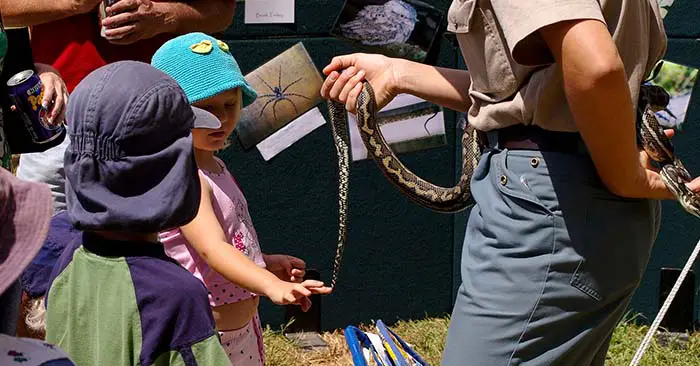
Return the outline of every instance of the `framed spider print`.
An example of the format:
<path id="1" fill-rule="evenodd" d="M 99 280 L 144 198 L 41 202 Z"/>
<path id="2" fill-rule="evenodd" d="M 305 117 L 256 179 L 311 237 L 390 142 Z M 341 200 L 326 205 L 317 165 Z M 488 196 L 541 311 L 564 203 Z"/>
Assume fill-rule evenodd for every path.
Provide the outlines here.
<path id="1" fill-rule="evenodd" d="M 443 22 L 444 12 L 424 2 L 416 0 L 347 0 L 332 29 L 331 34 L 339 38 L 346 39 L 365 48 L 369 51 L 380 53 L 393 57 L 400 57 L 419 62 L 424 62 L 432 46 L 440 31 L 440 27 Z"/>
<path id="2" fill-rule="evenodd" d="M 257 101 L 241 111 L 241 118 L 236 129 L 238 137 L 244 149 L 248 149 L 256 145 L 290 122 L 319 104 L 322 100 L 320 90 L 323 80 L 320 73 L 314 64 L 303 44 L 299 42 L 293 46 L 248 74 L 245 78 L 258 94 Z"/>

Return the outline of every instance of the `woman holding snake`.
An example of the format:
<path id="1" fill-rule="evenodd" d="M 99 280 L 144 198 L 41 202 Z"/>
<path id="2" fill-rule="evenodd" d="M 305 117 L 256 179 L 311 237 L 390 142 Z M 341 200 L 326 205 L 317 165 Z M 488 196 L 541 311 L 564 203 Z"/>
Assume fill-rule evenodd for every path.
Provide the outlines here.
<path id="1" fill-rule="evenodd" d="M 462 281 L 454 307 L 443 360 L 444 365 L 603 365 L 612 333 L 642 277 L 660 222 L 660 199 L 675 199 L 636 142 L 635 111 L 641 83 L 666 51 L 666 37 L 656 0 L 588 0 L 564 1 L 454 0 L 448 13 L 448 30 L 456 34 L 469 71 L 441 68 L 378 55 L 354 54 L 335 57 L 323 71 L 327 77 L 320 92 L 324 98 L 344 103 L 354 113 L 364 80 L 372 85 L 380 109 L 400 93 L 408 93 L 467 114 L 468 123 L 488 133 L 489 144 L 473 174 L 470 186 L 475 203 L 470 213 L 462 255 Z M 699 178 L 687 185 L 693 192 L 700 191 Z"/>

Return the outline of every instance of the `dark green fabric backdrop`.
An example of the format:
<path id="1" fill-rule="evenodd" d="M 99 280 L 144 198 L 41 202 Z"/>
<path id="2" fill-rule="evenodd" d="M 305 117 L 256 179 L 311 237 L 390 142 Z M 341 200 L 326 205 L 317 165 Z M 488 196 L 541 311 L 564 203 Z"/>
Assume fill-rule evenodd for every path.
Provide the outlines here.
<path id="1" fill-rule="evenodd" d="M 329 329 L 380 319 L 391 324 L 394 320 L 449 314 L 459 282 L 459 262 L 467 214 L 448 215 L 435 213 L 407 201 L 381 174 L 371 160 L 351 163 L 348 243 L 336 293 L 322 299 L 322 328 Z M 319 269 L 324 280 L 330 280 L 337 233 L 337 161 L 329 125 L 325 124 L 268 162 L 264 161 L 256 149 L 244 151 L 237 141 L 221 155 L 245 191 L 263 251 L 288 253 L 305 259 L 309 267 Z M 223 35 L 240 64 L 246 74 L 301 40 L 320 71 L 335 55 L 361 50 L 348 43 L 328 35 L 344 1 L 318 0 L 296 0 L 296 24 L 274 25 L 244 25 L 244 2 L 238 1 L 235 22 Z M 657 305 L 659 267 L 682 265 L 700 234 L 698 222 L 682 212 L 672 202 L 664 205 L 663 228 L 642 286 L 631 306 L 653 318 Z M 418 174 L 440 185 L 453 185 L 459 173 L 460 156 L 457 152 L 456 113 L 446 110 L 447 147 L 400 155 L 403 161 Z M 672 61 L 700 67 L 699 28 L 688 15 L 700 13 L 700 4 L 693 0 L 677 0 L 666 20 L 670 39 L 668 57 Z M 694 151 L 700 137 L 698 122 L 690 124 L 676 139 L 679 151 L 690 170 L 700 173 L 700 158 Z M 440 38 L 428 62 L 447 67 L 465 67 L 458 49 L 450 35 Z M 284 309 L 264 300 L 260 309 L 264 322 L 276 326 L 284 322 Z M 687 118 L 695 121 L 700 117 L 699 91 Z M 447 12 L 450 0 L 433 0 L 431 4 Z M 327 109 L 324 103 L 318 106 L 327 118 Z"/>

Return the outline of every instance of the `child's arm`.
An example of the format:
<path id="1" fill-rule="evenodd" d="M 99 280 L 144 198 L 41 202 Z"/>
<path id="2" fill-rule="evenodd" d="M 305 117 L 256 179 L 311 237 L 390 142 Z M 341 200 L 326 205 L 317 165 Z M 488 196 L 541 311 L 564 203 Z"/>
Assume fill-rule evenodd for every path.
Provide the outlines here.
<path id="1" fill-rule="evenodd" d="M 332 290 L 319 281 L 305 281 L 300 284 L 282 281 L 269 271 L 257 265 L 232 245 L 228 243 L 224 232 L 214 212 L 211 200 L 212 192 L 208 181 L 200 175 L 201 187 L 201 200 L 198 213 L 194 220 L 181 228 L 183 235 L 210 267 L 228 280 L 254 293 L 262 294 L 268 297 L 275 303 L 280 305 L 292 303 L 300 304 L 306 309 L 310 304 L 308 298 L 311 294 L 327 294 Z"/>

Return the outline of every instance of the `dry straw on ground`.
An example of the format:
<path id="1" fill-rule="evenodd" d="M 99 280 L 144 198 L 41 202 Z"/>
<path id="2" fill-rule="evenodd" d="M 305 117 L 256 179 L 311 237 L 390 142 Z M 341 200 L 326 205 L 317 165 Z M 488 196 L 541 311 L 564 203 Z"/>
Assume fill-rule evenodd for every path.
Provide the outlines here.
<path id="1" fill-rule="evenodd" d="M 316 352 L 304 352 L 283 336 L 280 331 L 267 330 L 265 334 L 265 342 L 268 366 L 309 366 L 313 365 L 332 366 L 352 366 L 352 362 L 341 330 L 322 334 L 322 338 L 329 344 L 328 350 Z M 415 346 L 415 350 L 431 365 L 439 366 L 449 322 L 449 318 L 433 318 L 416 321 L 402 321 L 389 326 L 406 341 Z M 700 366 L 700 334 L 694 334 L 685 342 L 677 342 L 663 348 L 654 341 L 646 352 L 640 365 L 653 366 Z M 633 317 L 626 317 L 615 330 L 606 362 L 606 366 L 627 366 L 649 327 L 636 325 Z M 365 330 L 372 330 L 373 326 L 360 326 Z"/>

